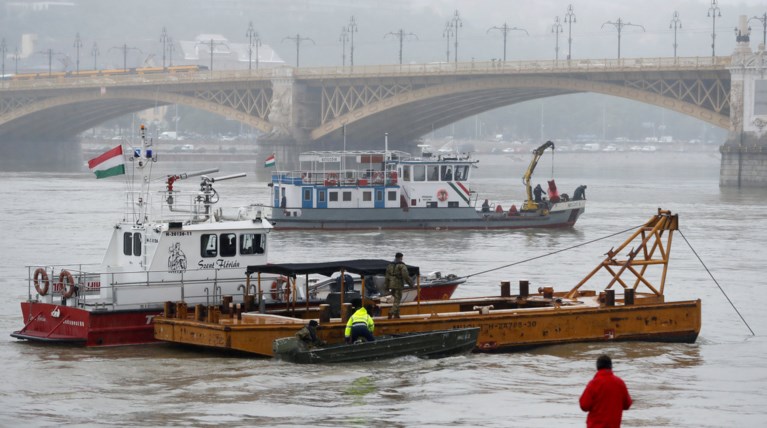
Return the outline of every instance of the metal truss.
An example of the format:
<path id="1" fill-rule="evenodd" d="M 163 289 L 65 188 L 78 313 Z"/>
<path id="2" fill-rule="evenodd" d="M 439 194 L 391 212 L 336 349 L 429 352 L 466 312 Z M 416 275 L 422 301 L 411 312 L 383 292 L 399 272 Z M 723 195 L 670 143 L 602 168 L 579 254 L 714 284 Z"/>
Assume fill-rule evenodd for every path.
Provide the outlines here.
<path id="1" fill-rule="evenodd" d="M 653 79 L 625 80 L 624 86 L 683 101 L 720 114 L 729 115 L 730 103 L 730 81 L 721 79 L 687 79 Z"/>
<path id="2" fill-rule="evenodd" d="M 330 86 L 323 83 L 321 95 L 321 123 L 323 124 L 338 117 L 373 103 L 404 93 L 412 91 L 414 87 L 411 81 L 386 84 L 380 84 L 370 85 L 366 83 L 361 85 L 348 85 Z"/>
<path id="3" fill-rule="evenodd" d="M 20 97 L 8 98 L 0 98 L 0 116 L 1 116 L 35 102 L 38 101 L 38 97 L 30 97 L 18 96 Z"/>
<path id="4" fill-rule="evenodd" d="M 204 90 L 195 91 L 186 95 L 188 95 L 198 99 L 232 108 L 252 116 L 267 120 L 269 114 L 272 96 L 271 90 L 264 88 L 248 88 L 246 89 Z"/>

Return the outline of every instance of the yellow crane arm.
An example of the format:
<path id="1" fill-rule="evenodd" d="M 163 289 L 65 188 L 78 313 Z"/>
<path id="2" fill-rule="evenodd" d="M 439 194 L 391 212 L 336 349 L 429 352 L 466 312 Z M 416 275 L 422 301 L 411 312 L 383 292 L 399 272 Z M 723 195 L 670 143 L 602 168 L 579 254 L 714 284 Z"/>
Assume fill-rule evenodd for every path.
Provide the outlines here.
<path id="1" fill-rule="evenodd" d="M 523 176 L 523 183 L 526 188 L 526 194 L 527 198 L 523 206 L 523 210 L 536 210 L 538 206 L 533 199 L 532 190 L 530 183 L 531 178 L 539 160 L 547 148 L 555 148 L 553 141 L 546 141 L 545 143 L 533 151 L 533 158 L 526 171 Z"/>

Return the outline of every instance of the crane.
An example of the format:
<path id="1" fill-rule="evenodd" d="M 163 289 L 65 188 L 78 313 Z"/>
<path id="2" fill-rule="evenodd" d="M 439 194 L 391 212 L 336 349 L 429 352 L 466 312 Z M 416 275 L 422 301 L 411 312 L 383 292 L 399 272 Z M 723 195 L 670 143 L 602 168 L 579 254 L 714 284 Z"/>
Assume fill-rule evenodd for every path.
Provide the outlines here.
<path id="1" fill-rule="evenodd" d="M 553 150 L 555 147 L 553 141 L 546 141 L 545 143 L 533 151 L 533 158 L 530 163 L 522 178 L 523 183 L 526 187 L 526 192 L 527 198 L 522 208 L 523 211 L 533 211 L 538 209 L 538 204 L 534 201 L 530 182 L 533 172 L 535 169 L 539 160 L 547 148 L 551 148 Z"/>

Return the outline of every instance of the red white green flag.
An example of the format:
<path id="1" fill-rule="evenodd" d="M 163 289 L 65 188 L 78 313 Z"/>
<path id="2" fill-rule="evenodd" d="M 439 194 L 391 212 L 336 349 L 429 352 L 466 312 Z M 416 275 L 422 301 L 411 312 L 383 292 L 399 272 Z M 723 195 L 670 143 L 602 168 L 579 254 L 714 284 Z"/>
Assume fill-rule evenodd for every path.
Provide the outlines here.
<path id="1" fill-rule="evenodd" d="M 95 173 L 97 179 L 109 177 L 117 175 L 125 174 L 125 167 L 122 146 L 120 145 L 88 161 L 88 165 L 90 170 Z"/>
<path id="2" fill-rule="evenodd" d="M 274 153 L 273 153 L 265 160 L 264 167 L 274 167 L 276 163 L 276 158 Z"/>

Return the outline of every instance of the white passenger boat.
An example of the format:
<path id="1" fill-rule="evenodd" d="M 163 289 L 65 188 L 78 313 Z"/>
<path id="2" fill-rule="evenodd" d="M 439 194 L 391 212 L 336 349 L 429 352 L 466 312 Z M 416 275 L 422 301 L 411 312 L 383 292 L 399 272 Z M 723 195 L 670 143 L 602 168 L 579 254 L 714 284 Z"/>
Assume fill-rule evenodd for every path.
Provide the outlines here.
<path id="1" fill-rule="evenodd" d="M 539 158 L 547 148 L 554 148 L 553 143 L 548 142 L 533 152 L 534 157 L 523 178 L 528 197 L 519 207 L 515 205 L 503 207 L 499 204 L 478 203 L 479 197 L 470 184 L 470 176 L 478 161 L 462 154 L 433 156 L 425 152 L 420 158 L 401 151 L 378 151 L 308 152 L 300 155 L 300 169 L 296 171 L 276 171 L 271 175 L 272 197 L 270 218 L 278 230 L 324 229 L 335 230 L 404 229 L 508 229 L 538 227 L 572 227 L 585 209 L 586 200 L 571 200 L 564 194 L 558 196 L 554 180 L 549 181 L 549 188 L 555 190 L 548 200 L 534 200 L 530 185 L 530 178 Z"/>
<path id="2" fill-rule="evenodd" d="M 126 161 L 132 162 L 133 174 L 128 175 L 125 210 L 122 219 L 116 223 L 102 263 L 96 266 L 55 264 L 28 267 L 28 299 L 21 303 L 24 327 L 12 334 L 15 338 L 46 342 L 64 342 L 90 346 L 124 345 L 153 342 L 152 317 L 161 313 L 165 302 L 185 301 L 190 304 L 219 305 L 223 296 L 231 295 L 235 302 L 245 300 L 252 291 L 245 284 L 243 272 L 247 265 L 264 264 L 267 260 L 267 235 L 273 227 L 254 206 L 226 208 L 216 206 L 220 199 L 213 183 L 245 176 L 241 174 L 213 178 L 216 169 L 185 174 L 169 175 L 156 180 L 151 175 L 151 164 L 158 160 L 142 128 L 142 145 L 132 153 L 124 155 L 121 147 L 113 148 L 111 160 L 118 169 Z M 178 181 L 195 176 L 201 179 L 199 191 L 179 191 L 174 188 Z M 271 299 L 271 293 L 266 293 L 265 299 Z M 159 183 L 161 189 L 151 189 Z"/>

